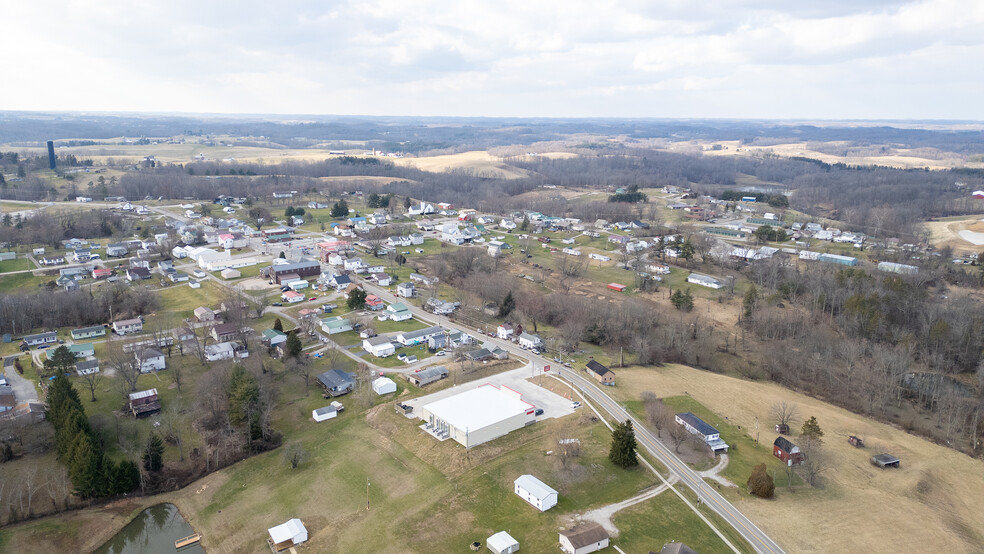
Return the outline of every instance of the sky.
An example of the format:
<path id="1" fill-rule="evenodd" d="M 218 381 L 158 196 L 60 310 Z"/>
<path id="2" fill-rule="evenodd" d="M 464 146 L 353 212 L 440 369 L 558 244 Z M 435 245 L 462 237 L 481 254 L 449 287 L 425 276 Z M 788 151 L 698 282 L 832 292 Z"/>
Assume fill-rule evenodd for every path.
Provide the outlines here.
<path id="1" fill-rule="evenodd" d="M 0 110 L 441 116 L 834 119 L 984 119 L 984 1 L 978 0 L 721 0 L 705 2 L 690 0 L 498 0 L 494 1 L 368 0 L 263 1 L 223 0 L 147 2 L 86 0 L 7 2 L 0 17 L 5 80 L 0 85 Z"/>

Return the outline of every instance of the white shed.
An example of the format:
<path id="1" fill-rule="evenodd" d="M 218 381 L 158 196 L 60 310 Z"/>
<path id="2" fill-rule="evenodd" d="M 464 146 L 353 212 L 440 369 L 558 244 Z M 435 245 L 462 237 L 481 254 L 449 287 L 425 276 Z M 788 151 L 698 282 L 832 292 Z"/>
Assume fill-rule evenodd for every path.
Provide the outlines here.
<path id="1" fill-rule="evenodd" d="M 532 475 L 526 474 L 521 476 L 514 481 L 514 492 L 524 500 L 541 511 L 545 511 L 556 505 L 558 500 L 558 492 L 547 485 Z"/>
<path id="2" fill-rule="evenodd" d="M 380 377 L 373 381 L 372 386 L 374 392 L 378 395 L 393 393 L 395 393 L 397 388 L 394 381 L 386 377 Z"/>
<path id="3" fill-rule="evenodd" d="M 501 531 L 489 537 L 486 542 L 488 549 L 495 554 L 511 554 L 518 551 L 520 547 L 520 543 L 505 531 Z"/>
<path id="4" fill-rule="evenodd" d="M 308 538 L 308 533 L 300 519 L 295 518 L 269 529 L 270 541 L 277 551 L 305 542 Z"/>
<path id="5" fill-rule="evenodd" d="M 315 421 L 319 422 L 334 418 L 337 416 L 337 409 L 331 405 L 326 407 L 319 408 L 312 411 L 312 416 Z"/>
<path id="6" fill-rule="evenodd" d="M 238 278 L 242 276 L 241 272 L 236 269 L 231 268 L 227 268 L 222 270 L 220 274 L 223 279 L 231 279 Z"/>

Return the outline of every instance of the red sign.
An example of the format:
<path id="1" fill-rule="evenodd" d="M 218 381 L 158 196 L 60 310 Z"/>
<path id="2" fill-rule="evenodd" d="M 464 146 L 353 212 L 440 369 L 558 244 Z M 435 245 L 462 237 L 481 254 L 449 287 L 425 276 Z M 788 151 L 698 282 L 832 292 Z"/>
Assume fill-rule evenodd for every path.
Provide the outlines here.
<path id="1" fill-rule="evenodd" d="M 550 368 L 550 365 L 545 365 L 543 369 L 544 372 L 549 372 Z"/>

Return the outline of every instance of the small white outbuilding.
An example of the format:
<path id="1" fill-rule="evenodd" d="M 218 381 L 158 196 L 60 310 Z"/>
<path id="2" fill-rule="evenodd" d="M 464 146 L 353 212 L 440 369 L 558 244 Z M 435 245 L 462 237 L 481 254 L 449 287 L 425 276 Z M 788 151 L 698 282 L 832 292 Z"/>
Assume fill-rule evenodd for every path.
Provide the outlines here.
<path id="1" fill-rule="evenodd" d="M 308 532 L 300 519 L 294 518 L 293 519 L 269 529 L 270 541 L 276 550 L 279 551 L 304 542 L 308 540 Z"/>
<path id="2" fill-rule="evenodd" d="M 334 418 L 337 416 L 337 409 L 331 405 L 326 407 L 319 408 L 312 411 L 312 416 L 315 421 L 319 422 Z"/>
<path id="3" fill-rule="evenodd" d="M 396 392 L 396 383 L 392 380 L 386 377 L 380 377 L 372 382 L 372 388 L 377 395 L 382 395 Z"/>
<path id="4" fill-rule="evenodd" d="M 486 542 L 488 550 L 496 554 L 511 554 L 516 552 L 519 550 L 520 546 L 519 542 L 505 531 L 501 531 L 489 537 Z"/>
<path id="5" fill-rule="evenodd" d="M 227 268 L 222 270 L 220 274 L 223 279 L 232 279 L 241 277 L 241 272 L 236 269 L 232 268 Z"/>
<path id="6" fill-rule="evenodd" d="M 532 475 L 524 474 L 514 481 L 514 493 L 540 511 L 545 511 L 556 505 L 558 501 L 558 492 L 547 485 Z"/>

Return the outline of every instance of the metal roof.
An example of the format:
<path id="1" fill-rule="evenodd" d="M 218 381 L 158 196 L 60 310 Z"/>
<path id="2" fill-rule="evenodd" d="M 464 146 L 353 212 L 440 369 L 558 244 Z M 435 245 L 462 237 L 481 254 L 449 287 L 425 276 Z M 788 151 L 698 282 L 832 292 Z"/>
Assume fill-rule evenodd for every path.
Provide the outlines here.
<path id="1" fill-rule="evenodd" d="M 148 397 L 155 396 L 158 394 L 156 388 L 153 388 L 148 390 L 136 392 L 129 395 L 130 401 Z"/>
<path id="2" fill-rule="evenodd" d="M 421 408 L 460 430 L 467 432 L 484 428 L 533 409 L 532 405 L 490 384 L 485 385 L 427 404 Z"/>
<path id="3" fill-rule="evenodd" d="M 797 446 L 792 443 L 787 439 L 779 435 L 774 442 L 774 446 L 778 446 L 781 450 L 787 453 L 791 453 L 793 449 Z"/>
<path id="4" fill-rule="evenodd" d="M 559 493 L 535 477 L 529 474 L 524 474 L 515 480 L 514 484 L 519 487 L 528 492 L 533 496 L 542 501 L 551 495 L 556 495 Z"/>
<path id="5" fill-rule="evenodd" d="M 676 416 L 691 426 L 699 431 L 702 435 L 706 436 L 716 434 L 720 432 L 690 412 L 676 414 Z"/>
<path id="6" fill-rule="evenodd" d="M 349 386 L 354 386 L 355 378 L 355 374 L 342 371 L 337 369 L 333 369 L 322 373 L 317 377 L 318 381 L 328 388 L 335 390 Z"/>
<path id="7" fill-rule="evenodd" d="M 414 339 L 432 334 L 437 333 L 443 332 L 443 328 L 439 326 L 433 326 L 427 328 L 408 332 L 399 334 L 405 340 Z"/>
<path id="8" fill-rule="evenodd" d="M 561 531 L 560 535 L 566 537 L 575 549 L 579 549 L 585 546 L 596 544 L 610 538 L 607 532 L 599 523 L 590 522 L 586 522 L 565 531 Z"/>
<path id="9" fill-rule="evenodd" d="M 590 360 L 586 365 L 587 369 L 591 371 L 600 376 L 603 376 L 611 372 L 606 366 L 605 366 L 594 360 Z"/>

